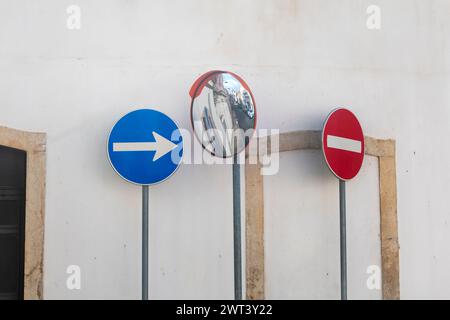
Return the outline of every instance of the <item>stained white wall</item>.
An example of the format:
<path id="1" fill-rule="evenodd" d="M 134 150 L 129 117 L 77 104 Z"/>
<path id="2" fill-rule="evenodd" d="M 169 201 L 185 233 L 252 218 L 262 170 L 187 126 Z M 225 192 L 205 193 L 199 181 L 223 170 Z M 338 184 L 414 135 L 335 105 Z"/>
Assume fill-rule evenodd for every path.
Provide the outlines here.
<path id="1" fill-rule="evenodd" d="M 165 112 L 185 128 L 189 128 L 189 105 L 188 90 L 195 77 L 208 70 L 217 68 L 232 70 L 245 78 L 252 88 L 258 107 L 260 128 L 278 128 L 282 131 L 320 128 L 324 117 L 335 106 L 348 106 L 358 115 L 368 136 L 397 139 L 398 213 L 399 217 L 401 292 L 403 298 L 450 298 L 448 245 L 450 238 L 448 195 L 450 177 L 445 137 L 450 135 L 450 25 L 448 21 L 450 3 L 445 0 L 258 0 L 205 1 L 48 0 L 44 1 L 4 0 L 0 4 L 0 124 L 24 130 L 48 132 L 48 146 L 44 284 L 45 298 L 138 298 L 140 290 L 140 189 L 120 180 L 109 166 L 105 152 L 105 142 L 110 126 L 123 114 L 137 107 L 153 107 Z M 231 169 L 223 166 L 198 166 L 184 166 L 166 183 L 151 189 L 151 298 L 232 298 Z M 291 202 L 287 208 L 308 209 L 296 215 L 288 210 L 281 211 L 295 222 L 309 222 L 316 226 L 307 243 L 304 234 L 286 233 L 299 244 L 288 249 L 306 253 L 313 244 L 325 249 L 323 258 L 313 256 L 316 272 L 330 270 L 331 281 L 307 282 L 304 288 L 286 281 L 284 271 L 275 261 L 268 261 L 268 296 L 276 298 L 312 297 L 336 298 L 336 234 L 324 238 L 318 233 L 337 228 L 330 209 L 336 205 L 336 184 L 314 154 L 283 156 L 280 176 L 267 178 L 269 188 L 286 183 L 309 194 L 312 202 Z M 377 182 L 372 168 L 366 168 L 366 175 L 348 185 L 355 195 L 352 204 L 357 212 L 374 202 L 373 195 L 365 197 L 362 190 L 373 190 Z M 66 290 L 66 266 L 77 263 L 82 269 L 82 290 Z M 371 4 L 379 5 L 382 11 L 382 30 L 375 31 L 366 29 L 366 8 Z M 284 223 L 274 214 L 267 217 L 275 223 L 268 235 L 268 260 L 283 242 L 276 237 Z M 82 11 L 81 30 L 68 30 L 66 7 L 78 4 Z M 349 224 L 351 238 L 363 237 L 356 232 L 359 226 L 374 235 L 376 220 L 361 221 L 356 217 Z M 360 286 L 365 277 L 360 273 L 363 266 L 351 261 L 349 268 L 359 268 L 353 285 L 359 297 L 375 298 L 375 293 L 364 293 Z M 365 239 L 351 252 L 359 252 L 365 265 L 377 257 L 364 252 L 378 241 Z M 272 212 L 280 211 L 278 200 L 266 194 Z M 312 185 L 295 184 L 287 175 L 304 178 Z M 307 274 L 293 274 L 296 284 Z M 286 189 L 285 199 L 298 196 Z M 324 192 L 315 196 L 316 188 Z M 274 285 L 278 280 L 285 288 Z M 312 177 L 309 168 L 318 174 Z M 314 268 L 303 261 L 305 268 Z"/>
<path id="2" fill-rule="evenodd" d="M 340 289 L 339 187 L 338 182 L 326 167 L 321 150 L 304 150 L 284 153 L 280 154 L 280 169 L 279 174 L 264 178 L 265 239 L 266 295 L 268 299 L 340 299 Z M 347 229 L 348 299 L 381 299 L 381 290 L 366 284 L 373 271 L 368 266 L 381 266 L 379 202 L 378 185 L 378 160 L 374 157 L 366 157 L 359 175 L 356 179 L 346 184 L 347 192 Z"/>

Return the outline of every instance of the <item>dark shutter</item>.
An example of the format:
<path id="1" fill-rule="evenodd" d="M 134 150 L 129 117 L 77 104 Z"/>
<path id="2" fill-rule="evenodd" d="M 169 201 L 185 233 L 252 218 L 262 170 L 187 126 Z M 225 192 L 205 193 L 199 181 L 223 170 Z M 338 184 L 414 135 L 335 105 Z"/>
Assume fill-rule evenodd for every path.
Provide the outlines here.
<path id="1" fill-rule="evenodd" d="M 0 146 L 0 300 L 5 299 L 23 299 L 24 273 L 24 244 L 25 222 L 25 190 L 26 168 L 26 152 L 6 147 Z"/>

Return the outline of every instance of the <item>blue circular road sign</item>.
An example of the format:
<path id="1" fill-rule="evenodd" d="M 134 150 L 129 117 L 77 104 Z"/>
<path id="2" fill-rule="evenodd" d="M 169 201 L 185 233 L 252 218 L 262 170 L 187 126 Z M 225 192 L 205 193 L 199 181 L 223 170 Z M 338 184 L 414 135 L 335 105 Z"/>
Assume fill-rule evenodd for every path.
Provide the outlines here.
<path id="1" fill-rule="evenodd" d="M 139 109 L 131 112 L 122 117 L 114 126 L 109 134 L 107 149 L 110 162 L 115 171 L 124 179 L 130 182 L 141 185 L 151 185 L 163 181 L 172 175 L 177 169 L 181 161 L 183 152 L 183 143 L 181 134 L 178 127 L 173 120 L 166 115 L 158 111 L 149 109 Z"/>

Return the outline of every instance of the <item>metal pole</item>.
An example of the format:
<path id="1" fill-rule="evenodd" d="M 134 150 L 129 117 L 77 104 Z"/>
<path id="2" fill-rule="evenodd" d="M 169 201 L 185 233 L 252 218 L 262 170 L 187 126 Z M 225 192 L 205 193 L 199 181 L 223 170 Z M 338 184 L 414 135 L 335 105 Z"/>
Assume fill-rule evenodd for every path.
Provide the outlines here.
<path id="1" fill-rule="evenodd" d="M 238 156 L 235 154 L 233 164 L 233 223 L 234 245 L 234 280 L 235 300 L 242 300 L 242 272 L 241 249 L 241 212 L 240 177 L 240 164 L 238 164 Z"/>
<path id="2" fill-rule="evenodd" d="M 341 300 L 347 300 L 347 263 L 346 240 L 346 200 L 345 181 L 339 179 L 339 188 L 340 210 L 340 262 L 341 284 Z"/>
<path id="3" fill-rule="evenodd" d="M 142 186 L 142 300 L 148 300 L 148 243 L 149 211 L 149 186 Z"/>

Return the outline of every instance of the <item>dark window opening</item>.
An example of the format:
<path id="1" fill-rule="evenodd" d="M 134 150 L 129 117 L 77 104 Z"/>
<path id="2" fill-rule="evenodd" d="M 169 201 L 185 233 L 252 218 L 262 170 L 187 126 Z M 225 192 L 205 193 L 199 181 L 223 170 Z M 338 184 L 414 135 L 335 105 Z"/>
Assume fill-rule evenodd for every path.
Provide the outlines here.
<path id="1" fill-rule="evenodd" d="M 25 192 L 26 170 L 26 152 L 21 150 L 0 146 L 0 300 L 16 300 L 23 299 L 24 291 L 24 265 L 25 221 Z"/>

